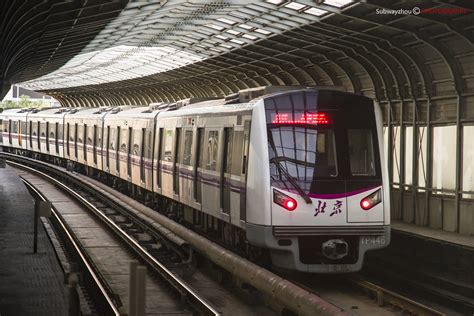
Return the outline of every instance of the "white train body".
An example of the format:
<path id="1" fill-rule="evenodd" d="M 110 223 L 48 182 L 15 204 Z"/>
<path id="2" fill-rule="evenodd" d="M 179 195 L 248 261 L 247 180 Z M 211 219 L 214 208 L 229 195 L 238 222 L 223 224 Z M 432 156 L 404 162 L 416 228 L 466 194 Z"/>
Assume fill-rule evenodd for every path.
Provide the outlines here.
<path id="1" fill-rule="evenodd" d="M 78 134 L 69 132 L 69 156 L 65 147 L 60 153 L 41 147 L 42 153 L 65 158 L 110 174 L 156 195 L 178 203 L 183 211 L 183 220 L 193 225 L 205 223 L 206 229 L 216 221 L 226 229 L 243 231 L 247 241 L 253 246 L 269 250 L 274 266 L 301 271 L 323 273 L 356 271 L 361 269 L 365 251 L 386 247 L 390 238 L 390 219 L 388 173 L 383 166 L 382 121 L 378 105 L 368 98 L 335 90 L 311 88 L 289 90 L 276 92 L 262 89 L 240 94 L 241 98 L 257 93 L 262 95 L 247 102 L 234 104 L 224 100 L 207 101 L 188 105 L 175 110 L 159 110 L 146 107 L 117 109 L 98 113 L 98 109 L 89 109 L 67 114 L 63 116 L 64 138 L 66 144 L 67 126 L 79 126 Z M 57 121 L 48 114 L 50 110 L 22 116 L 13 110 L 8 110 L 1 114 L 4 124 L 10 120 L 35 120 L 44 113 L 45 120 Z M 13 140 L 16 129 L 3 129 L 3 145 L 11 150 L 27 148 Z M 86 139 L 87 150 L 76 148 Z M 28 139 L 33 136 L 24 134 L 21 138 Z"/>

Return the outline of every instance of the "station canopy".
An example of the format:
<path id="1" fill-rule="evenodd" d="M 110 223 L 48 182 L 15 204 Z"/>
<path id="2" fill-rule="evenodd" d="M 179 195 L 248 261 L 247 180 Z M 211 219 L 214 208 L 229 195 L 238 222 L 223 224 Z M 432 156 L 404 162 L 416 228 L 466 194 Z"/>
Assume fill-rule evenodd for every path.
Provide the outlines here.
<path id="1" fill-rule="evenodd" d="M 172 0 L 168 1 L 132 1 L 111 21 L 74 57 L 57 70 L 37 78 L 22 82 L 21 86 L 53 95 L 65 106 L 89 106 L 131 104 L 146 104 L 157 101 L 174 101 L 192 96 L 221 96 L 246 88 L 265 85 L 335 85 L 382 100 L 426 95 L 453 94 L 472 91 L 474 58 L 473 51 L 472 12 L 467 1 L 397 1 L 301 0 L 295 1 L 273 0 L 257 1 L 239 0 L 213 1 L 191 0 Z"/>

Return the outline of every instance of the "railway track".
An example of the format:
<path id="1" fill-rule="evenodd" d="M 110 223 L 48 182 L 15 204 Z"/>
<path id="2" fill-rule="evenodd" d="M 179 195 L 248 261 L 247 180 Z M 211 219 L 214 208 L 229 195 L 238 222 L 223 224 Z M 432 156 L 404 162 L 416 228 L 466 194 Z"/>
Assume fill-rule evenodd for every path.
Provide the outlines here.
<path id="1" fill-rule="evenodd" d="M 219 311 L 201 295 L 175 273 L 166 267 L 159 259 L 171 261 L 176 260 L 170 252 L 164 251 L 161 256 L 152 256 L 147 249 L 155 247 L 159 244 L 148 238 L 140 237 L 136 239 L 131 236 L 132 225 L 125 223 L 121 227 L 107 215 L 107 207 L 99 209 L 72 188 L 37 170 L 10 162 L 23 170 L 21 176 L 31 190 L 41 199 L 53 201 L 53 222 L 57 232 L 63 237 L 67 236 L 68 250 L 68 254 L 80 263 L 82 275 L 87 275 L 87 290 L 95 302 L 94 307 L 100 315 L 118 315 L 128 310 L 128 278 L 126 274 L 127 263 L 138 259 L 147 266 L 147 274 L 146 279 L 147 291 L 159 295 L 159 306 L 152 300 L 147 301 L 147 313 L 167 312 L 188 315 L 197 314 L 208 315 L 221 315 Z M 67 193 L 62 195 L 56 187 Z M 108 227 L 108 232 L 103 229 L 104 225 Z M 40 182 L 47 178 L 47 183 Z"/>
<path id="2" fill-rule="evenodd" d="M 138 202 L 128 200 L 130 207 L 127 215 L 122 203 L 117 202 L 123 198 L 108 194 L 106 186 L 94 180 L 89 179 L 90 190 L 79 190 L 80 199 L 90 200 L 100 212 L 108 218 L 112 218 L 118 222 L 122 228 L 126 229 L 139 240 L 138 244 L 153 245 L 162 244 L 169 248 L 174 248 L 173 254 L 169 254 L 163 258 L 173 270 L 172 274 L 185 274 L 193 255 L 193 250 L 197 247 L 191 247 L 185 239 L 173 233 L 169 229 L 155 221 L 152 226 L 143 225 L 145 214 L 139 211 L 140 207 Z M 346 312 L 357 315 L 368 314 L 378 315 L 383 314 L 398 314 L 400 310 L 415 315 L 444 315 L 436 311 L 414 301 L 362 279 L 349 278 L 341 282 L 330 276 L 325 276 L 323 287 L 331 283 L 338 282 L 336 291 L 340 293 L 346 292 L 345 296 L 334 297 L 320 290 L 321 286 L 317 289 L 311 283 L 294 281 L 307 291 L 320 296 L 330 302 L 337 307 L 330 310 L 326 310 L 326 314 L 342 314 Z M 367 293 L 366 297 L 367 302 L 362 303 L 356 298 L 351 298 L 352 292 L 346 290 L 348 284 L 362 292 Z M 289 306 L 281 306 L 279 312 L 302 315 L 309 314 L 308 309 L 296 310 Z M 95 196 L 91 192 L 97 190 L 103 190 L 101 197 Z M 266 309 L 255 310 L 251 312 L 265 315 Z M 160 247 L 148 247 L 149 252 L 159 251 Z M 314 311 L 317 313 L 319 301 L 314 301 Z M 85 176 L 75 174 L 76 178 L 88 178 Z M 370 309 L 358 309 L 365 304 Z M 230 278 L 235 277 L 234 271 L 230 273 Z M 372 310 L 374 313 L 364 313 L 365 310 Z M 396 306 L 396 310 L 391 309 L 386 306 Z M 106 204 L 115 199 L 116 203 Z M 235 269 L 235 266 L 230 266 L 229 269 Z M 353 310 L 354 305 L 358 310 Z M 162 238 L 163 234 L 168 238 Z M 314 277 L 310 276 L 306 281 Z M 109 200 L 105 204 L 104 200 Z M 183 295 L 179 290 L 179 295 Z"/>

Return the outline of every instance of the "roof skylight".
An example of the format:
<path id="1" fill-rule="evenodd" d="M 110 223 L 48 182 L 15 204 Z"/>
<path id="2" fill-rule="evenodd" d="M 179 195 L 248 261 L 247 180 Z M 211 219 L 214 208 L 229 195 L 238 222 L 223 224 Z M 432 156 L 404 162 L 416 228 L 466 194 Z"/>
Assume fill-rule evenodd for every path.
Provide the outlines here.
<path id="1" fill-rule="evenodd" d="M 324 2 L 325 4 L 337 7 L 342 7 L 347 5 L 353 2 L 354 1 L 348 0 L 325 0 Z"/>
<path id="2" fill-rule="evenodd" d="M 237 23 L 237 22 L 224 18 L 219 18 L 216 20 L 227 24 L 233 25 Z"/>
<path id="3" fill-rule="evenodd" d="M 255 29 L 255 33 L 256 32 L 266 35 L 272 34 L 271 33 L 271 32 L 264 29 Z"/>
<path id="4" fill-rule="evenodd" d="M 214 24 L 207 24 L 206 26 L 213 29 L 220 31 L 221 31 L 225 28 Z"/>
<path id="5" fill-rule="evenodd" d="M 306 6 L 306 5 L 296 2 L 291 2 L 287 4 L 286 3 L 285 7 L 295 10 L 300 10 Z"/>
<path id="6" fill-rule="evenodd" d="M 304 12 L 309 14 L 317 16 L 321 16 L 327 13 L 329 13 L 325 10 L 324 10 L 316 8 L 310 8 L 304 11 Z"/>

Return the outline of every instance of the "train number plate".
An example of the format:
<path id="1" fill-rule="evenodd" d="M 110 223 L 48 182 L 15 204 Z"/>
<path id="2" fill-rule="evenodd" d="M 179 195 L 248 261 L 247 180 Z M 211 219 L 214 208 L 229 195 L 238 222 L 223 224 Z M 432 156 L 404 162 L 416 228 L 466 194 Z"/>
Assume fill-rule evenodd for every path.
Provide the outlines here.
<path id="1" fill-rule="evenodd" d="M 364 245 L 385 245 L 386 241 L 386 240 L 385 236 L 365 236 L 361 237 L 361 244 Z"/>

